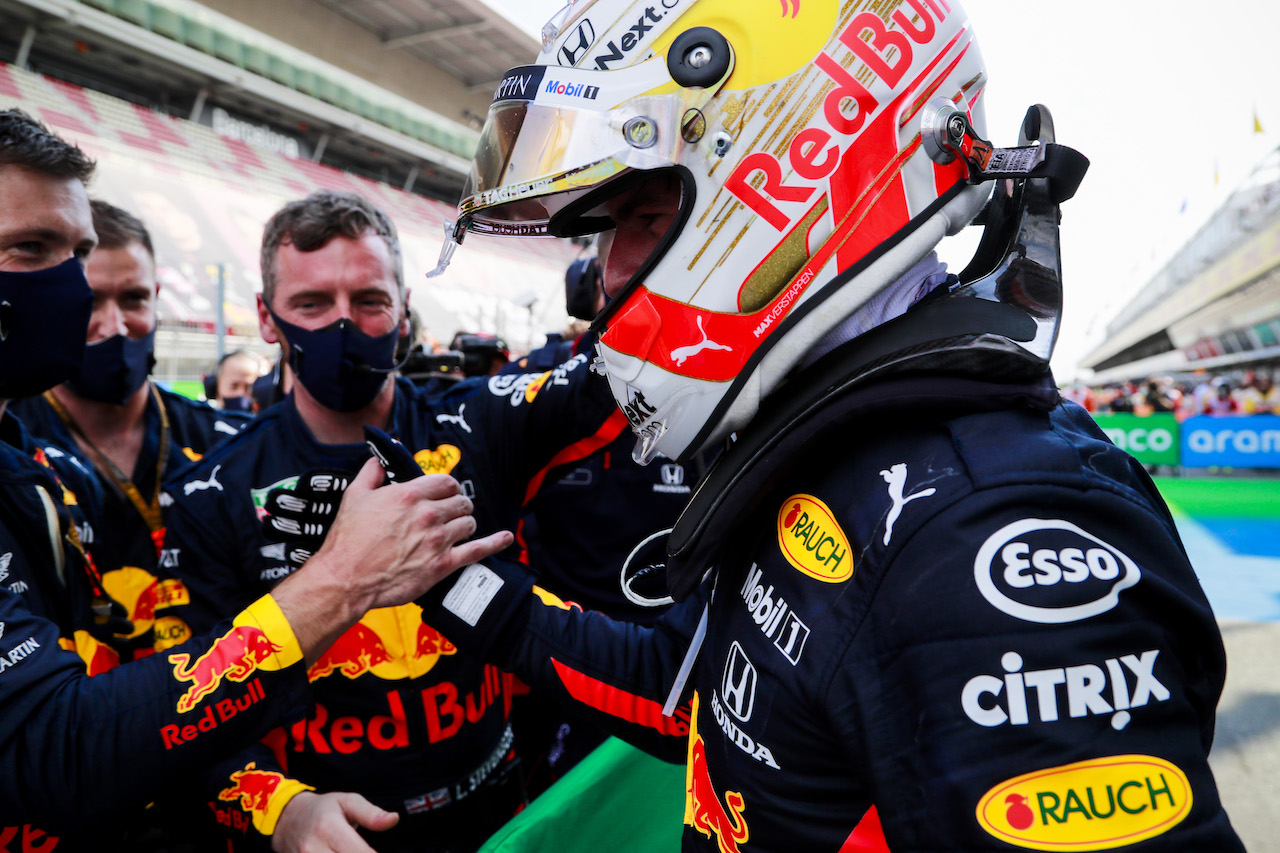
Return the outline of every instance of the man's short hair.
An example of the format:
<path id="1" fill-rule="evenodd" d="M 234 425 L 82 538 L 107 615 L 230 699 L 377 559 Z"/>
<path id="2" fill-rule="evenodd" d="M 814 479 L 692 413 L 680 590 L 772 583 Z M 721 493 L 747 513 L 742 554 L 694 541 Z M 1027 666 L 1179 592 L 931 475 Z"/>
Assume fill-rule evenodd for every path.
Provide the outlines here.
<path id="1" fill-rule="evenodd" d="M 260 259 L 263 287 L 263 298 L 268 306 L 272 305 L 276 281 L 277 252 L 282 245 L 289 244 L 302 253 L 321 249 L 337 236 L 358 239 L 371 232 L 382 237 L 390 249 L 397 288 L 403 302 L 404 288 L 401 251 L 395 226 L 385 213 L 362 196 L 353 193 L 324 190 L 313 193 L 304 199 L 291 202 L 272 216 L 265 226 Z"/>
<path id="2" fill-rule="evenodd" d="M 19 108 L 0 110 L 0 166 L 15 165 L 49 177 L 64 179 L 75 179 L 87 184 L 97 164 L 79 148 L 55 135 L 44 125 Z"/>
<path id="3" fill-rule="evenodd" d="M 124 210 L 99 199 L 92 199 L 90 203 L 94 228 L 98 236 L 98 249 L 119 249 L 136 242 L 142 245 L 154 261 L 155 253 L 150 235 L 144 224 L 135 216 Z"/>

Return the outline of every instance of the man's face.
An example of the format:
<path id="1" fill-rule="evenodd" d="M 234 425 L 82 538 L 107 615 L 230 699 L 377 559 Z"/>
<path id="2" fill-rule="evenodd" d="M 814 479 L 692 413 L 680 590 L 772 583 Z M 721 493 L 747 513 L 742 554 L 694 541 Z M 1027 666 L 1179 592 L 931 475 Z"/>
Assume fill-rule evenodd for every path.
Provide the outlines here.
<path id="1" fill-rule="evenodd" d="M 99 248 L 92 253 L 86 265 L 86 276 L 94 295 L 94 306 L 88 331 L 87 343 L 91 344 L 120 334 L 133 339 L 143 338 L 156 327 L 156 297 L 158 290 L 153 259 L 142 244 L 135 241 L 118 248 Z"/>
<path id="2" fill-rule="evenodd" d="M 656 176 L 611 199 L 607 206 L 609 214 L 617 226 L 611 237 L 605 237 L 600 243 L 599 260 L 603 274 L 604 290 L 611 298 L 616 296 L 654 251 L 678 214 L 682 191 L 679 181 L 675 175 L 668 172 Z"/>
<path id="3" fill-rule="evenodd" d="M 272 308 L 281 319 L 305 329 L 316 330 L 343 319 L 351 319 L 364 334 L 376 337 L 384 335 L 399 327 L 402 334 L 407 333 L 408 320 L 396 283 L 391 252 L 384 239 L 370 231 L 358 239 L 337 237 L 318 250 L 302 253 L 288 243 L 277 249 L 276 282 Z M 279 343 L 284 340 L 260 295 L 258 303 L 261 334 L 267 343 Z"/>
<path id="4" fill-rule="evenodd" d="M 217 386 L 217 399 L 222 400 L 232 397 L 251 397 L 253 383 L 259 376 L 256 364 L 249 359 L 234 357 L 227 360 L 219 374 Z"/>
<path id="5" fill-rule="evenodd" d="M 85 186 L 77 179 L 49 177 L 14 165 L 0 166 L 0 270 L 11 272 L 35 271 L 56 266 L 73 257 L 86 258 L 97 242 Z"/>

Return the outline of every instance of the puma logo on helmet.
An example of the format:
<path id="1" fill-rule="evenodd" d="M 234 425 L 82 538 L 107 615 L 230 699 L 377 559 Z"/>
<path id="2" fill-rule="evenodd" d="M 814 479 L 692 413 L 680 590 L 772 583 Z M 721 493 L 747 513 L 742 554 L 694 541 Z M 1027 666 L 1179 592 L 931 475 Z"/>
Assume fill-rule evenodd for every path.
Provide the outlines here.
<path id="1" fill-rule="evenodd" d="M 687 359 L 706 349 L 727 351 L 732 353 L 732 347 L 712 341 L 708 337 L 703 327 L 702 316 L 697 316 L 696 321 L 699 331 L 703 337 L 701 341 L 692 345 L 677 348 L 670 353 L 670 357 L 678 366 L 682 366 Z"/>

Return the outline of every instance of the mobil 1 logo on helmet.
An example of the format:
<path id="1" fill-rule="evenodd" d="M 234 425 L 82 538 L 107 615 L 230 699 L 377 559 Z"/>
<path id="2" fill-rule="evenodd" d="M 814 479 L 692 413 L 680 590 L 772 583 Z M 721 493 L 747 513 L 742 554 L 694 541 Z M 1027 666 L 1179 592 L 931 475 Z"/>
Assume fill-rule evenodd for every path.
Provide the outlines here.
<path id="1" fill-rule="evenodd" d="M 1047 624 L 1058 624 L 1088 619 L 1115 608 L 1122 592 L 1138 583 L 1141 573 L 1137 564 L 1117 548 L 1067 521 L 1050 519 L 1024 519 L 1008 524 L 993 534 L 981 545 L 974 562 L 974 576 L 979 591 L 990 604 L 1009 615 L 1025 621 Z"/>

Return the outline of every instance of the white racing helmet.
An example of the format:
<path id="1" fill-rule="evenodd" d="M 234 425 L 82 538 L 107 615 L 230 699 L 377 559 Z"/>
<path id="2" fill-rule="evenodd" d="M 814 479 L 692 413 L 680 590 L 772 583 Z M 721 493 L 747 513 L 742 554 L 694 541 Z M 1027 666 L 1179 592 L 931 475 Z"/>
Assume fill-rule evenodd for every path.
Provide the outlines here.
<path id="1" fill-rule="evenodd" d="M 677 175 L 682 188 L 681 211 L 653 253 L 597 319 L 598 347 L 614 394 L 640 439 L 636 459 L 683 458 L 743 427 L 818 340 L 978 214 L 990 187 L 971 183 L 972 161 L 935 143 L 940 117 L 963 116 L 972 139 L 984 136 L 984 65 L 968 19 L 955 0 L 641 0 L 577 0 L 546 25 L 538 63 L 510 70 L 495 94 L 443 264 L 467 231 L 514 236 L 574 236 L 612 228 L 604 202 L 660 169 Z"/>

